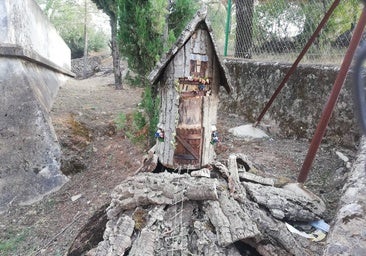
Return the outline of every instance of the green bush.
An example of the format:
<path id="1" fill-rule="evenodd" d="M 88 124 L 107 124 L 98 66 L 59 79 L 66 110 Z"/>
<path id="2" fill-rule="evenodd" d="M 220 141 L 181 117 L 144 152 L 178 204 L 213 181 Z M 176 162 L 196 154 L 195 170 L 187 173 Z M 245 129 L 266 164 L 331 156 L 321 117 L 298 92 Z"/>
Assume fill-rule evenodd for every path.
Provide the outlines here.
<path id="1" fill-rule="evenodd" d="M 148 118 L 148 129 L 147 133 L 148 137 L 148 145 L 151 146 L 155 141 L 155 134 L 159 120 L 160 100 L 160 98 L 153 95 L 152 91 L 152 87 L 148 86 L 145 89 L 141 105 Z"/>
<path id="2" fill-rule="evenodd" d="M 120 113 L 115 120 L 114 119 L 117 129 L 117 130 L 121 130 L 125 129 L 127 120 L 126 114 L 122 113 Z"/>
<path id="3" fill-rule="evenodd" d="M 142 144 L 148 147 L 152 146 L 155 142 L 155 134 L 159 118 L 159 108 L 160 102 L 159 98 L 153 98 L 152 93 L 151 87 L 146 87 L 144 92 L 142 101 L 137 110 L 130 114 L 120 113 L 115 120 L 115 122 L 117 129 L 123 131 L 127 138 L 128 138 L 134 143 L 138 144 Z"/>

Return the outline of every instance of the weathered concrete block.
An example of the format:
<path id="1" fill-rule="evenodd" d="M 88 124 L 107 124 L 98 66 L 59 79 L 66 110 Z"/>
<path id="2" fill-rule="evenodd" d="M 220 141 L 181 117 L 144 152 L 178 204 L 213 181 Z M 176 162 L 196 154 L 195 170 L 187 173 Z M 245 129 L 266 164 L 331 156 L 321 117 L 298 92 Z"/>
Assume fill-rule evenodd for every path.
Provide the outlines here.
<path id="1" fill-rule="evenodd" d="M 59 36 L 33 0 L 5 0 L 0 2 L 0 143 L 0 211 L 11 203 L 30 203 L 59 188 L 68 180 L 60 171 L 60 148 L 50 120 L 49 112 L 60 85 L 66 81 L 66 75 L 73 75 L 70 71 L 70 50 Z"/>
<path id="2" fill-rule="evenodd" d="M 58 85 L 65 80 L 64 75 L 55 73 L 45 68 L 17 59 L 10 59 L 0 58 L 0 100 L 1 104 L 0 115 L 0 209 L 11 201 L 22 202 L 31 202 L 50 192 L 64 184 L 67 178 L 60 173 L 60 148 L 49 117 L 48 110 L 56 89 L 46 85 Z"/>
<path id="3" fill-rule="evenodd" d="M 53 63 L 59 67 L 69 70 L 71 69 L 71 57 L 70 50 L 66 44 L 58 34 L 56 30 L 47 18 L 34 0 L 2 0 L 0 3 L 0 45 L 16 45 L 22 48 L 38 54 L 48 61 Z"/>

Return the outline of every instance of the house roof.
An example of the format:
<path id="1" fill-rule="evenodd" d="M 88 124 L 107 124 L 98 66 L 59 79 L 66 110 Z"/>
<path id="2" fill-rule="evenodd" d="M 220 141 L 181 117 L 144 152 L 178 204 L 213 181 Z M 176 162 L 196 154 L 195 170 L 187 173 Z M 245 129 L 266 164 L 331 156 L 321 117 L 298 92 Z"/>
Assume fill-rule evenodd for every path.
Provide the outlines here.
<path id="1" fill-rule="evenodd" d="M 217 46 L 215 42 L 213 32 L 210 24 L 207 18 L 207 9 L 202 9 L 198 11 L 190 23 L 186 27 L 176 42 L 172 47 L 160 60 L 155 67 L 151 72 L 148 77 L 149 81 L 153 84 L 156 84 L 159 80 L 164 71 L 168 64 L 179 50 L 184 46 L 197 29 L 203 23 L 209 33 L 212 44 L 217 58 L 219 63 L 220 77 L 220 85 L 224 86 L 224 87 L 229 94 L 232 90 L 231 82 L 227 77 L 228 72 L 221 58 L 218 54 Z"/>

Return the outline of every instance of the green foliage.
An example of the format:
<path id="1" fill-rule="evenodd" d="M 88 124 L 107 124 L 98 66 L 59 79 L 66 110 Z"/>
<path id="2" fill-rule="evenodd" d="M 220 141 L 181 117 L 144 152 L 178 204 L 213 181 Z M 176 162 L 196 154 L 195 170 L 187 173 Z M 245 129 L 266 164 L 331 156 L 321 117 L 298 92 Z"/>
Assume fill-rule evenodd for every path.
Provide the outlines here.
<path id="1" fill-rule="evenodd" d="M 115 120 L 116 125 L 118 130 L 122 130 L 129 139 L 134 143 L 140 144 L 144 144 L 147 146 L 151 146 L 155 141 L 154 135 L 156 130 L 159 118 L 159 110 L 160 102 L 159 98 L 153 97 L 151 87 L 146 87 L 144 92 L 142 101 L 139 105 L 139 108 L 131 114 L 120 113 Z"/>
<path id="2" fill-rule="evenodd" d="M 145 86 L 145 82 L 142 76 L 138 76 L 128 70 L 126 75 L 125 77 L 125 81 L 127 81 L 130 86 L 137 87 L 143 87 Z"/>
<path id="3" fill-rule="evenodd" d="M 101 30 L 97 30 L 90 28 L 88 28 L 88 51 L 92 51 L 97 52 L 107 48 L 108 43 L 109 39 L 107 35 L 102 31 Z"/>
<path id="4" fill-rule="evenodd" d="M 146 141 L 146 120 L 144 116 L 141 112 L 136 111 L 130 114 L 128 114 L 120 113 L 116 119 L 114 120 L 117 127 L 117 130 L 123 131 L 126 137 L 130 139 L 132 142 L 137 144 L 142 143 Z"/>
<path id="5" fill-rule="evenodd" d="M 91 0 L 92 2 L 96 4 L 96 6 L 109 16 L 111 17 L 112 16 L 116 17 L 117 15 L 118 4 L 118 0 Z"/>
<path id="6" fill-rule="evenodd" d="M 190 21 L 197 10 L 198 10 L 199 6 L 197 1 L 187 0 L 174 0 L 170 8 L 171 9 L 170 13 L 168 17 L 168 22 L 169 30 L 174 32 L 173 33 L 176 38 L 177 38 L 183 30 L 188 22 Z"/>
<path id="7" fill-rule="evenodd" d="M 117 127 L 117 130 L 121 130 L 125 129 L 127 120 L 126 114 L 122 113 L 120 113 L 115 120 L 114 120 Z"/>
<path id="8" fill-rule="evenodd" d="M 135 85 L 137 83 L 145 87 L 142 101 L 140 105 L 140 109 L 133 115 L 133 119 L 130 123 L 127 118 L 128 133 L 134 136 L 135 139 L 144 136 L 148 138 L 147 144 L 150 145 L 155 141 L 154 135 L 158 124 L 160 100 L 154 96 L 151 88 L 146 79 L 146 75 L 151 71 L 162 54 L 167 50 L 164 46 L 170 48 L 183 29 L 192 17 L 198 6 L 197 2 L 193 0 L 176 0 L 172 2 L 171 6 L 167 6 L 168 1 L 164 0 L 118 0 L 119 10 L 118 14 L 119 26 L 119 44 L 122 55 L 127 59 L 129 68 L 137 74 L 133 79 Z"/>
<path id="9" fill-rule="evenodd" d="M 168 12 L 167 0 L 119 0 L 119 31 L 120 49 L 122 54 L 128 61 L 129 68 L 135 72 L 140 76 L 145 77 L 159 59 L 165 49 L 161 46 L 167 45 L 170 46 L 182 31 L 196 10 L 197 5 L 194 0 L 175 0 Z M 164 41 L 167 40 L 168 44 Z"/>
<path id="10" fill-rule="evenodd" d="M 50 20 L 66 43 L 70 49 L 72 58 L 78 58 L 83 56 L 84 50 L 84 29 L 85 7 L 83 2 L 72 0 L 36 0 L 45 14 Z M 108 44 L 108 38 L 105 33 L 90 24 L 87 24 L 88 44 L 88 51 L 99 51 L 106 48 Z M 87 12 L 89 23 L 91 19 L 90 12 L 95 12 L 96 10 L 95 6 L 89 4 L 87 7 Z"/>
<path id="11" fill-rule="evenodd" d="M 147 121 L 143 112 L 139 111 L 135 111 L 134 113 L 133 111 L 133 127 L 135 131 L 140 131 L 146 127 L 147 123 Z"/>
<path id="12" fill-rule="evenodd" d="M 147 133 L 148 137 L 148 145 L 149 145 L 153 144 L 155 140 L 154 136 L 156 131 L 159 120 L 160 100 L 158 97 L 154 97 L 154 96 L 152 92 L 152 88 L 149 86 L 145 88 L 145 89 L 141 105 L 148 118 L 148 129 Z"/>
<path id="13" fill-rule="evenodd" d="M 291 26 L 300 28 L 304 27 L 304 22 L 306 22 L 306 14 L 310 15 L 312 19 L 314 14 L 310 14 L 298 5 L 293 3 L 288 3 L 288 0 L 279 0 L 277 1 L 270 1 L 259 4 L 255 9 L 253 17 L 254 21 L 253 23 L 254 27 L 253 31 L 254 33 L 254 37 L 259 38 L 258 41 L 288 36 L 289 26 Z M 319 9 L 314 7 L 309 10 Z M 320 8 L 320 12 L 322 11 Z"/>
<path id="14" fill-rule="evenodd" d="M 361 1 L 357 0 L 350 0 L 346 1 L 342 1 L 340 5 L 336 8 L 331 18 L 330 18 L 325 31 L 326 31 L 330 38 L 334 39 L 338 36 L 351 28 L 351 24 L 356 25 L 358 17 L 360 16 L 362 9 L 362 5 Z"/>
<path id="15" fill-rule="evenodd" d="M 261 1 L 256 5 L 253 19 L 253 29 L 255 41 L 255 45 L 259 45 L 272 39 L 280 39 L 286 37 L 293 38 L 298 50 L 302 48 L 313 33 L 333 1 L 324 0 L 320 1 L 316 0 L 298 1 L 279 0 L 275 1 Z M 348 1 L 341 1 L 331 16 L 327 24 L 322 31 L 316 42 L 316 47 L 310 48 L 310 53 L 319 51 L 319 50 L 330 46 L 330 43 L 336 39 L 340 35 L 351 28 L 351 23 L 355 24 L 360 14 L 362 4 L 357 0 L 350 0 Z M 296 27 L 298 30 L 296 35 L 289 33 L 291 25 L 293 32 Z"/>
<path id="16" fill-rule="evenodd" d="M 141 76 L 145 76 L 149 70 L 153 67 L 155 63 L 158 59 L 161 52 L 163 29 L 162 21 L 164 18 L 165 12 L 165 8 L 161 7 L 161 3 L 165 2 L 165 0 L 159 0 L 152 4 L 155 1 L 137 0 L 120 0 L 120 11 L 119 20 L 120 26 L 119 31 L 120 49 L 123 56 L 127 58 L 129 67 Z"/>

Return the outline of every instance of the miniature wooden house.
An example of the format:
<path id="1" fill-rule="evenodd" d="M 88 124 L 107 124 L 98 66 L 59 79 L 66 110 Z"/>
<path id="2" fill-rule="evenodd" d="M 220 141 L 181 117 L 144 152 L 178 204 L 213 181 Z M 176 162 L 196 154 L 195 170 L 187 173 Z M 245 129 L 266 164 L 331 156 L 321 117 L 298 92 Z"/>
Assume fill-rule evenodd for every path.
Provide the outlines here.
<path id="1" fill-rule="evenodd" d="M 168 168 L 196 169 L 212 162 L 215 155 L 214 146 L 218 139 L 216 129 L 219 86 L 224 86 L 227 92 L 232 90 L 226 75 L 226 69 L 217 54 L 210 26 L 206 19 L 206 12 L 200 11 L 193 19 L 172 48 L 149 75 L 149 79 L 152 84 L 157 84 L 160 93 L 161 105 L 157 135 L 158 139 L 155 151 L 161 163 Z"/>

